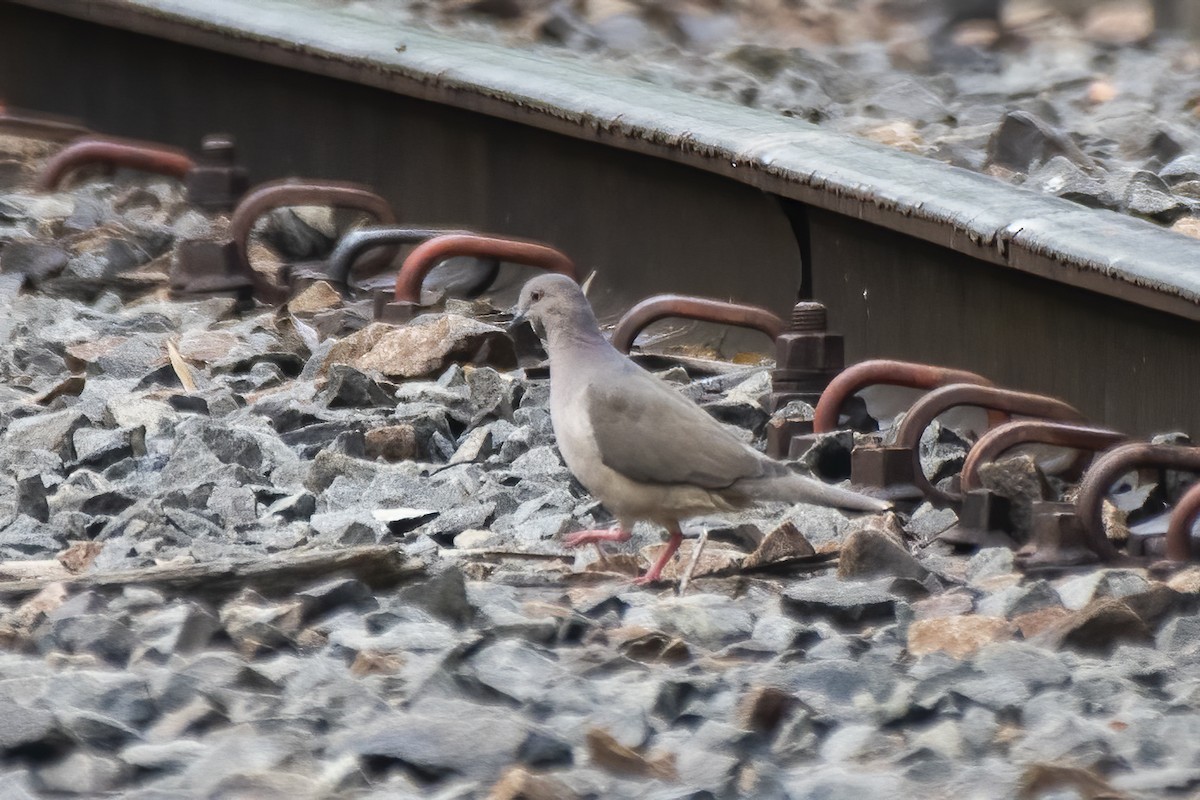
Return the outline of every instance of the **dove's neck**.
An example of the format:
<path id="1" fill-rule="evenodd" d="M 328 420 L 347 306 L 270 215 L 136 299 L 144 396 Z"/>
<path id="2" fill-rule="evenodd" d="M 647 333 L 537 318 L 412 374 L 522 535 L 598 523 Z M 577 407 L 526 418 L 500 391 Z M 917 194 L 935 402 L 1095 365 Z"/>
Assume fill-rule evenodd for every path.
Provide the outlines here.
<path id="1" fill-rule="evenodd" d="M 579 357 L 592 358 L 602 353 L 613 352 L 611 346 L 600 331 L 598 324 L 589 306 L 572 308 L 567 315 L 546 326 L 548 353 L 552 363 L 574 361 Z"/>

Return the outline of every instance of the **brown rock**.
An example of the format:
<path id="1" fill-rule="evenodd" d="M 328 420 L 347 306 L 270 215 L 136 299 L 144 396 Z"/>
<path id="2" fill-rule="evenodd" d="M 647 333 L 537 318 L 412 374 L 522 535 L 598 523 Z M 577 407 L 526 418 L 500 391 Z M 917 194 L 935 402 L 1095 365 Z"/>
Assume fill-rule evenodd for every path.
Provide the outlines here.
<path id="1" fill-rule="evenodd" d="M 793 559 L 810 557 L 816 554 L 813 547 L 791 521 L 782 524 L 767 534 L 752 554 L 743 561 L 742 568 L 749 569 Z"/>
<path id="2" fill-rule="evenodd" d="M 842 580 L 890 576 L 923 580 L 929 572 L 912 556 L 898 534 L 876 527 L 877 523 L 872 520 L 867 527 L 852 532 L 843 543 L 839 558 L 837 575 Z M 888 515 L 889 521 L 894 519 L 894 515 Z"/>
<path id="3" fill-rule="evenodd" d="M 774 686 L 759 686 L 753 688 L 744 696 L 739 704 L 737 717 L 741 726 L 745 729 L 769 735 L 775 731 L 786 716 L 799 701 L 791 694 Z"/>
<path id="4" fill-rule="evenodd" d="M 1171 225 L 1171 230 L 1195 238 L 1200 238 L 1200 217 L 1189 216 L 1178 219 Z"/>
<path id="5" fill-rule="evenodd" d="M 1116 542 L 1124 542 L 1128 540 L 1130 533 L 1127 520 L 1128 514 L 1120 509 L 1108 499 L 1103 499 L 1102 504 L 1102 522 L 1107 538 Z"/>
<path id="6" fill-rule="evenodd" d="M 365 452 L 368 458 L 380 458 L 386 461 L 395 461 L 416 460 L 419 456 L 419 446 L 415 429 L 410 425 L 402 423 L 368 430 L 364 435 L 365 445 Z"/>
<path id="7" fill-rule="evenodd" d="M 971 596 L 963 592 L 953 592 L 934 596 L 926 599 L 917 601 L 912 604 L 914 615 L 917 620 L 942 618 L 969 614 L 973 610 L 974 602 Z"/>
<path id="8" fill-rule="evenodd" d="M 650 757 L 623 745 L 604 729 L 592 728 L 587 732 L 586 737 L 590 758 L 593 765 L 613 773 L 669 780 L 678 780 L 674 754 L 662 754 Z"/>
<path id="9" fill-rule="evenodd" d="M 1163 583 L 1153 582 L 1147 591 L 1119 598 L 1148 626 L 1153 627 L 1169 612 L 1175 609 L 1183 598 L 1181 594 Z"/>
<path id="10" fill-rule="evenodd" d="M 81 375 L 72 375 L 41 392 L 29 398 L 29 402 L 40 405 L 47 405 L 59 397 L 72 396 L 80 396 L 86 386 L 86 377 Z"/>
<path id="11" fill-rule="evenodd" d="M 254 238 L 249 244 L 247 250 L 247 258 L 253 270 L 262 275 L 275 284 L 282 284 L 282 274 L 284 266 L 284 261 L 273 249 Z"/>
<path id="12" fill-rule="evenodd" d="M 114 349 L 126 341 L 127 337 L 113 335 L 85 341 L 70 345 L 65 348 L 65 353 L 82 364 L 93 362 Z"/>
<path id="13" fill-rule="evenodd" d="M 1033 800 L 1052 793 L 1070 794 L 1088 800 L 1122 800 L 1129 796 L 1114 788 L 1101 777 L 1089 770 L 1075 766 L 1040 763 L 1029 767 L 1021 777 L 1018 799 L 1023 800 Z"/>
<path id="14" fill-rule="evenodd" d="M 865 130 L 862 135 L 869 140 L 910 153 L 923 154 L 928 148 L 913 123 L 905 120 L 898 120 Z"/>
<path id="15" fill-rule="evenodd" d="M 1068 615 L 1035 638 L 1042 645 L 1069 647 L 1089 652 L 1108 653 L 1120 642 L 1140 643 L 1152 640 L 1150 631 L 1145 623 L 1125 601 L 1107 597 L 1095 599 L 1079 611 Z"/>
<path id="16" fill-rule="evenodd" d="M 1032 528 L 1032 503 L 1053 496 L 1044 474 L 1030 455 L 1020 455 L 983 465 L 979 468 L 979 479 L 982 486 L 1011 501 L 1011 519 L 1023 539 Z"/>
<path id="17" fill-rule="evenodd" d="M 584 571 L 603 573 L 613 573 L 632 577 L 636 577 L 642 573 L 642 563 L 636 555 L 625 553 L 602 553 L 600 558 L 586 566 Z"/>
<path id="18" fill-rule="evenodd" d="M 510 767 L 488 793 L 487 800 L 575 800 L 580 796 L 561 782 L 549 776 L 536 774 L 522 767 Z"/>
<path id="19" fill-rule="evenodd" d="M 99 554 L 103 547 L 103 542 L 93 541 L 75 541 L 70 544 L 68 548 L 57 555 L 57 559 L 61 565 L 71 573 L 76 574 L 86 571 Z"/>
<path id="20" fill-rule="evenodd" d="M 515 349 L 511 338 L 500 328 L 473 319 L 451 314 L 421 316 L 402 328 L 375 323 L 333 346 L 321 369 L 326 371 L 332 364 L 345 363 L 364 371 L 376 371 L 391 378 L 413 378 L 435 374 L 451 363 L 486 364 L 504 369 L 516 367 Z"/>
<path id="21" fill-rule="evenodd" d="M 225 358 L 239 343 L 238 337 L 226 331 L 204 331 L 193 330 L 185 332 L 180 338 L 177 347 L 181 356 L 191 361 L 202 363 L 216 362 Z"/>
<path id="22" fill-rule="evenodd" d="M 1061 607 L 1051 606 L 1014 617 L 1012 621 L 1024 638 L 1029 639 L 1042 633 L 1060 622 L 1073 612 Z"/>
<path id="23" fill-rule="evenodd" d="M 710 540 L 700 555 L 700 559 L 692 575 L 696 577 L 729 573 L 740 568 L 746 556 L 744 552 L 728 547 L 715 546 Z M 681 545 L 676 555 L 664 568 L 662 574 L 663 580 L 679 580 L 688 569 L 698 543 L 693 540 L 685 540 Z M 643 547 L 639 554 L 643 560 L 651 564 L 656 562 L 666 545 L 662 544 Z"/>
<path id="24" fill-rule="evenodd" d="M 342 296 L 327 281 L 316 281 L 287 303 L 288 307 L 291 312 L 298 315 L 310 315 L 323 311 L 341 308 L 343 304 Z"/>
<path id="25" fill-rule="evenodd" d="M 621 652 L 629 659 L 643 663 L 665 663 L 678 664 L 690 660 L 691 654 L 686 642 L 679 638 L 670 636 L 662 632 L 652 631 L 626 641 L 620 647 Z"/>
<path id="26" fill-rule="evenodd" d="M 348 364 L 353 365 L 367 353 L 388 333 L 395 330 L 394 326 L 385 323 L 375 322 L 335 343 L 328 353 L 320 371 L 321 376 L 325 374 L 330 366 L 334 364 Z"/>
<path id="27" fill-rule="evenodd" d="M 251 590 L 245 590 L 221 608 L 219 615 L 221 625 L 240 653 L 247 657 L 256 657 L 273 651 L 289 642 L 299 630 L 303 616 L 303 606 L 299 598 L 277 603 L 269 602 Z"/>
<path id="28" fill-rule="evenodd" d="M 352 674 L 359 677 L 376 674 L 390 675 L 397 673 L 404 664 L 404 659 L 401 654 L 369 650 L 364 650 L 357 654 L 350 668 Z"/>
<path id="29" fill-rule="evenodd" d="M 1167 582 L 1167 586 L 1177 592 L 1185 594 L 1200 594 L 1200 567 L 1190 567 L 1172 576 Z"/>
<path id="30" fill-rule="evenodd" d="M 1096 105 L 1107 103 L 1116 98 L 1119 92 L 1113 84 L 1107 80 L 1100 79 L 1092 82 L 1089 86 L 1087 92 L 1087 99 L 1088 103 Z"/>
<path id="31" fill-rule="evenodd" d="M 1149 3 L 1089 3 L 1093 6 L 1085 18 L 1084 35 L 1091 39 L 1114 44 L 1132 44 L 1146 40 L 1153 33 L 1154 27 L 1153 13 Z"/>
<path id="32" fill-rule="evenodd" d="M 918 656 L 941 651 L 960 659 L 971 655 L 988 643 L 1009 639 L 1013 634 L 1012 626 L 1004 618 L 973 615 L 961 615 L 920 620 L 915 620 L 908 628 L 908 650 L 911 655 Z"/>

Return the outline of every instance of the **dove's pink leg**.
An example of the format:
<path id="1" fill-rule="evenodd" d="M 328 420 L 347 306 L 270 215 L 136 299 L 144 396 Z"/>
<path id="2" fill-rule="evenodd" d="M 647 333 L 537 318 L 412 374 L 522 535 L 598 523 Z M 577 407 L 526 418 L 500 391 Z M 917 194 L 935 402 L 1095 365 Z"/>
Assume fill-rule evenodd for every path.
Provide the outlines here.
<path id="1" fill-rule="evenodd" d="M 565 547 L 576 547 L 592 543 L 607 542 L 607 541 L 622 542 L 628 541 L 631 537 L 631 532 L 621 527 L 611 529 L 603 529 L 579 531 L 566 536 L 564 542 Z"/>
<path id="2" fill-rule="evenodd" d="M 649 569 L 645 575 L 635 581 L 636 585 L 643 585 L 655 582 L 661 579 L 661 574 L 667 563 L 679 548 L 682 541 L 682 533 L 677 522 L 669 527 L 668 531 L 670 536 L 666 547 L 654 565 Z"/>

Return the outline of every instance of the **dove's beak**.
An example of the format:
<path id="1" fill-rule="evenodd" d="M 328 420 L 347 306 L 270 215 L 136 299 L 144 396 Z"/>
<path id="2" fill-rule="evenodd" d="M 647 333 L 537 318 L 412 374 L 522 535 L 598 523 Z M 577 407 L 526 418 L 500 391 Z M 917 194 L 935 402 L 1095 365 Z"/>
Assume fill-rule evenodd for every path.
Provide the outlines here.
<path id="1" fill-rule="evenodd" d="M 516 328 L 527 320 L 526 314 L 515 307 L 512 310 L 513 317 L 508 325 L 507 324 L 506 330 L 511 333 Z"/>

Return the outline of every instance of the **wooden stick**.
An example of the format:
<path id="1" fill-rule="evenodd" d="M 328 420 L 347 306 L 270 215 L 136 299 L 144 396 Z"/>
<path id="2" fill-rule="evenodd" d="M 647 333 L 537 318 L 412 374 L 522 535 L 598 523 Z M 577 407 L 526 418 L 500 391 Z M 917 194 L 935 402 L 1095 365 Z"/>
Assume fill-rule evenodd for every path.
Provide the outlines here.
<path id="1" fill-rule="evenodd" d="M 227 596 L 248 587 L 267 595 L 285 594 L 321 579 L 338 574 L 349 574 L 373 588 L 389 588 L 425 570 L 421 561 L 409 561 L 402 552 L 390 546 L 372 545 L 332 550 L 309 550 L 269 555 L 253 561 L 224 560 L 204 563 L 164 564 L 142 568 L 85 574 L 64 579 L 59 571 L 52 570 L 40 577 L 0 581 L 0 596 L 9 597 L 33 594 L 53 582 L 60 581 L 69 588 L 117 588 L 129 585 L 151 586 L 165 592 L 207 596 Z"/>
<path id="2" fill-rule="evenodd" d="M 678 595 L 682 596 L 687 589 L 692 579 L 694 573 L 697 567 L 702 553 L 708 541 L 708 530 L 703 530 L 693 551 L 691 560 L 681 580 L 679 587 Z"/>

